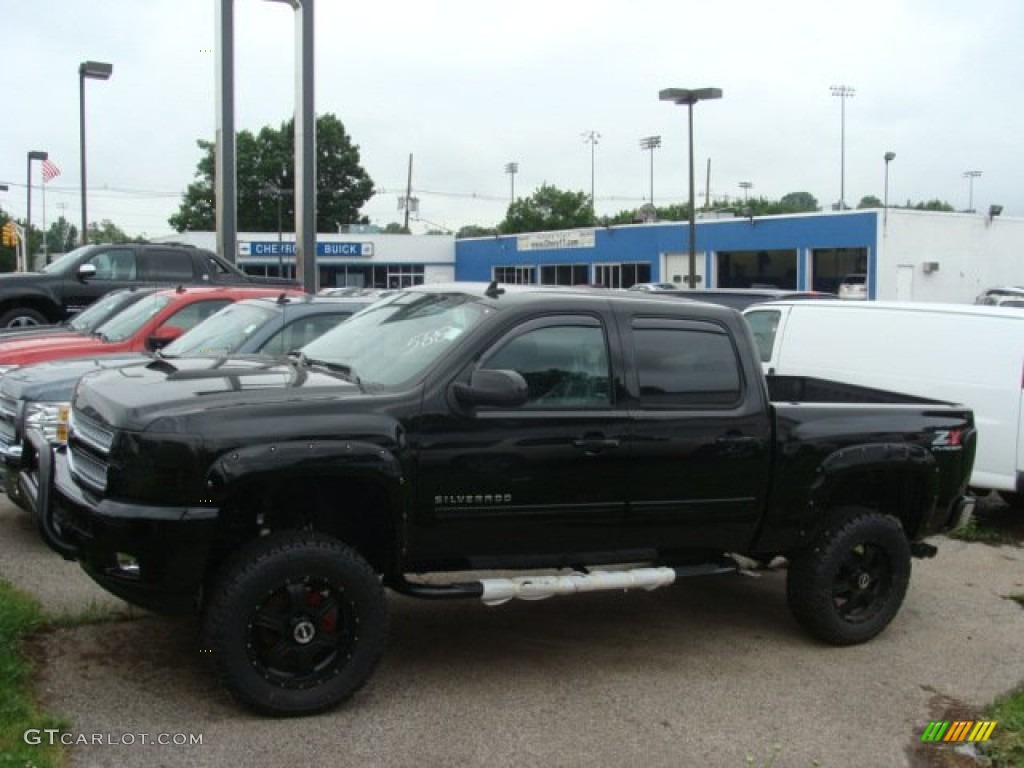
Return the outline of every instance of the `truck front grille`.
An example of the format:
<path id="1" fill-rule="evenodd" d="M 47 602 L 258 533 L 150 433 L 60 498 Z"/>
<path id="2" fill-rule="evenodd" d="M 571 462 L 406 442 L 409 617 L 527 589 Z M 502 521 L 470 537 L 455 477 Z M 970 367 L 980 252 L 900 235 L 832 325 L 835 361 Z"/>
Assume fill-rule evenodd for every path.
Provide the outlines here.
<path id="1" fill-rule="evenodd" d="M 70 444 L 68 448 L 68 459 L 69 469 L 73 477 L 84 485 L 93 490 L 101 493 L 106 490 L 108 467 L 107 463 L 98 459 L 90 454 L 86 448 L 77 444 Z"/>
<path id="2" fill-rule="evenodd" d="M 0 396 L 0 441 L 9 445 L 15 443 L 17 438 L 17 432 L 16 425 L 18 406 L 17 400 L 8 396 Z"/>
<path id="3" fill-rule="evenodd" d="M 109 464 L 108 459 L 115 435 L 115 431 L 101 422 L 84 416 L 78 411 L 73 409 L 69 419 L 68 464 L 73 478 L 91 490 L 101 493 L 105 492 L 107 484 Z"/>
<path id="4" fill-rule="evenodd" d="M 69 418 L 69 431 L 79 440 L 104 457 L 108 455 L 114 439 L 114 431 L 97 421 L 87 418 L 74 409 Z"/>

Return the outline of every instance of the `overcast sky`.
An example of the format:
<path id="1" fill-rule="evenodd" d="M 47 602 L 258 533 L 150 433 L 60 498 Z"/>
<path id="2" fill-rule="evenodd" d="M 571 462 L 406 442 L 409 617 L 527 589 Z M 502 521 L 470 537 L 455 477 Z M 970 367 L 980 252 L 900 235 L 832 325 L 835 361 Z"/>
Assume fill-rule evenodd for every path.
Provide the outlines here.
<path id="1" fill-rule="evenodd" d="M 657 100 L 663 87 L 721 87 L 724 98 L 695 107 L 695 147 L 698 195 L 703 195 L 709 158 L 713 197 L 742 196 L 741 182 L 751 182 L 750 194 L 776 199 L 791 191 L 810 191 L 826 209 L 840 198 L 841 100 L 829 88 L 846 84 L 856 91 L 845 103 L 845 200 L 852 206 L 864 195 L 884 196 L 884 154 L 891 150 L 889 201 L 940 199 L 959 209 L 968 208 L 969 170 L 983 173 L 972 182 L 975 210 L 1002 203 L 1005 216 L 1024 216 L 1024 45 L 1024 4 L 1016 0 L 867 0 L 856 4 L 805 0 L 708 2 L 577 0 L 460 0 L 368 2 L 316 0 L 316 110 L 336 114 L 347 128 L 379 193 L 363 208 L 374 224 L 401 220 L 396 197 L 404 192 L 409 153 L 414 155 L 413 194 L 420 199 L 420 218 L 412 229 L 498 224 L 511 193 L 505 163 L 517 161 L 516 196 L 530 195 L 541 183 L 590 193 L 592 148 L 598 215 L 633 209 L 650 197 L 650 154 L 639 147 L 642 136 L 663 137 L 654 155 L 654 203 L 682 203 L 688 195 L 686 109 Z M 20 218 L 26 213 L 26 151 L 46 150 L 63 173 L 46 187 L 48 223 L 63 211 L 72 224 L 80 221 L 78 62 L 89 59 L 113 63 L 111 80 L 86 82 L 89 219 L 109 218 L 131 234 L 163 235 L 201 156 L 195 140 L 213 138 L 215 127 L 215 0 L 37 0 L 7 4 L 2 17 L 0 151 L 0 206 Z M 294 14 L 285 3 L 236 0 L 236 127 L 253 131 L 288 120 L 294 108 Z M 33 195 L 33 223 L 41 224 L 42 200 L 38 187 Z M 601 134 L 593 148 L 581 135 L 588 130 Z"/>

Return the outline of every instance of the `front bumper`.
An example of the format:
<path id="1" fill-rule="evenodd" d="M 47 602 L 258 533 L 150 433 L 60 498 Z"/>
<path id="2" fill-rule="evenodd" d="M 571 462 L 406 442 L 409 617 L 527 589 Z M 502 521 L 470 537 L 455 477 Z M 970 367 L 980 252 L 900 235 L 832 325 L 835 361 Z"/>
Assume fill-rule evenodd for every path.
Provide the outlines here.
<path id="1" fill-rule="evenodd" d="M 202 584 L 218 511 L 215 507 L 163 507 L 128 504 L 94 496 L 77 485 L 70 474 L 65 449 L 55 450 L 40 436 L 29 433 L 36 460 L 22 469 L 18 476 L 19 486 L 29 508 L 36 516 L 41 537 L 55 551 L 67 559 L 78 560 L 86 572 L 102 587 L 132 604 L 160 613 L 186 613 L 193 610 Z"/>

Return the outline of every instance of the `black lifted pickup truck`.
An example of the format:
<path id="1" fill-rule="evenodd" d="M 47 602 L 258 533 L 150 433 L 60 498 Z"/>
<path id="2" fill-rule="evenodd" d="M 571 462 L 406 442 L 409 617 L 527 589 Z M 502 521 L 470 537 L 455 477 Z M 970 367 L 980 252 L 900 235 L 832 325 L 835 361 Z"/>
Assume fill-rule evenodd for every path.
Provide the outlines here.
<path id="1" fill-rule="evenodd" d="M 974 500 L 964 495 L 976 446 L 973 414 L 962 407 L 807 379 L 779 380 L 788 401 L 772 402 L 750 331 L 735 310 L 709 304 L 594 291 L 502 288 L 492 283 L 420 287 L 396 293 L 335 328 L 289 359 L 178 359 L 83 377 L 74 396 L 67 449 L 54 450 L 35 432 L 19 481 L 51 548 L 79 562 L 100 585 L 129 601 L 157 611 L 202 610 L 202 650 L 239 701 L 266 713 L 295 715 L 323 710 L 346 698 L 368 679 L 384 647 L 388 621 L 383 587 L 423 598 L 477 598 L 487 603 L 606 589 L 652 589 L 686 576 L 736 571 L 736 560 L 789 558 L 787 597 L 794 616 L 814 637 L 839 646 L 867 641 L 889 625 L 905 597 L 913 557 L 936 554 L 924 537 L 948 530 L 969 514 Z M 860 402 L 813 402 L 816 393 Z"/>
<path id="2" fill-rule="evenodd" d="M 278 285 L 291 288 L 301 287 L 294 281 L 248 275 L 210 251 L 186 245 L 168 244 L 125 243 L 82 246 L 61 256 L 38 272 L 0 274 L 0 329 L 60 323 L 110 291 L 142 285 L 167 284 L 203 285 L 240 284 Z"/>

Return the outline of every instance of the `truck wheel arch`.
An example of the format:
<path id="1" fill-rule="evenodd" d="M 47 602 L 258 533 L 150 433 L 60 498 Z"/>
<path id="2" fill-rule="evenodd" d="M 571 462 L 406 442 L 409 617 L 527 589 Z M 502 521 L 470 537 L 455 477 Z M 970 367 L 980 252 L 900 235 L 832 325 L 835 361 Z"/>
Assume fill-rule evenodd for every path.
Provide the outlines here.
<path id="1" fill-rule="evenodd" d="M 377 446 L 340 441 L 304 441 L 297 443 L 251 446 L 224 455 L 211 466 L 207 479 L 212 501 L 220 508 L 218 539 L 228 554 L 239 542 L 268 532 L 303 528 L 323 532 L 355 548 L 379 572 L 391 565 L 401 532 L 399 517 L 403 479 L 395 455 Z"/>

